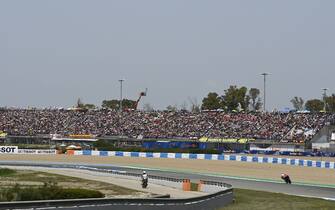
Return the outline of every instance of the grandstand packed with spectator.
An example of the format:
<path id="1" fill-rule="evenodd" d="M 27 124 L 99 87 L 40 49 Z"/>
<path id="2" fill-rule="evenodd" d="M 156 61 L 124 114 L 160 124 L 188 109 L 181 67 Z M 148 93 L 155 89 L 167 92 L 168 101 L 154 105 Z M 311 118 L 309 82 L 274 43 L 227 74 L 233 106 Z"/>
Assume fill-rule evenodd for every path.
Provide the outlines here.
<path id="1" fill-rule="evenodd" d="M 260 112 L 254 113 L 240 113 L 206 112 L 194 113 L 183 111 L 176 112 L 158 111 L 149 112 L 137 111 L 120 112 L 104 109 L 99 110 L 77 111 L 72 111 L 60 109 L 0 109 L 0 130 L 10 135 L 25 136 L 32 136 L 42 134 L 59 134 L 65 136 L 72 134 L 88 134 L 100 136 L 126 136 L 134 138 L 142 137 L 147 138 L 178 138 L 197 139 L 205 136 L 212 138 L 233 138 L 238 139 L 242 138 L 257 139 L 282 140 L 303 141 L 309 139 L 324 126 L 334 121 L 335 115 L 324 113 L 309 113 L 305 114 L 293 113 L 264 113 Z"/>

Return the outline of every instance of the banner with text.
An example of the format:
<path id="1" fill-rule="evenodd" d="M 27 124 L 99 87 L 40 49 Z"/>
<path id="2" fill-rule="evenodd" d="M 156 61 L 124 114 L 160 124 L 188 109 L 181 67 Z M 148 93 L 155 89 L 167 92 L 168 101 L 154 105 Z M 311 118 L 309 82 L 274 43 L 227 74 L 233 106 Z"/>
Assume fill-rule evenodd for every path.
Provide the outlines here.
<path id="1" fill-rule="evenodd" d="M 18 154 L 25 154 L 40 155 L 50 155 L 57 154 L 57 151 L 55 150 L 44 150 L 28 149 L 19 149 L 18 152 Z"/>
<path id="2" fill-rule="evenodd" d="M 17 154 L 18 152 L 18 147 L 16 146 L 0 146 L 0 154 Z"/>

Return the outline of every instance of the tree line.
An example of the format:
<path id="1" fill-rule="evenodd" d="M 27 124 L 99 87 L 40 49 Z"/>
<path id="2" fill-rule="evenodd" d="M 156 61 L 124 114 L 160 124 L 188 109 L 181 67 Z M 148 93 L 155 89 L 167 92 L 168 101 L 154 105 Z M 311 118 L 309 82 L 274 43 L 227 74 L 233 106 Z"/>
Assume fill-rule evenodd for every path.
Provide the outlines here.
<path id="1" fill-rule="evenodd" d="M 174 105 L 169 105 L 164 109 L 167 111 L 184 111 L 199 112 L 202 110 L 220 110 L 229 112 L 250 111 L 258 111 L 262 110 L 263 106 L 260 89 L 254 88 L 248 88 L 244 86 L 240 87 L 233 85 L 228 88 L 229 89 L 224 90 L 222 95 L 215 92 L 209 92 L 202 100 L 201 104 L 199 104 L 196 98 L 188 98 L 188 102 L 184 101 L 180 106 Z M 295 97 L 290 100 L 295 111 L 300 111 L 306 110 L 312 112 L 318 112 L 322 111 L 329 112 L 335 112 L 335 94 L 329 95 L 331 96 L 324 95 L 322 99 L 310 99 L 306 101 L 300 97 Z M 103 100 L 101 106 L 103 108 L 118 110 L 120 109 L 120 100 L 113 99 L 111 100 Z M 137 105 L 135 100 L 123 99 L 122 102 L 122 106 L 124 110 L 134 109 Z M 76 105 L 76 108 L 89 109 L 93 109 L 98 108 L 93 104 L 85 104 L 79 98 Z M 155 109 L 149 104 L 147 103 L 143 105 L 143 111 L 152 111 Z"/>
<path id="2" fill-rule="evenodd" d="M 297 97 L 297 96 L 291 99 L 291 102 L 295 110 L 299 111 L 303 110 L 307 110 L 311 112 L 318 112 L 322 111 L 329 112 L 335 112 L 335 94 L 329 95 L 331 96 L 324 95 L 322 99 L 310 99 L 305 102 L 301 97 Z"/>
<path id="3" fill-rule="evenodd" d="M 230 86 L 227 90 L 224 90 L 224 94 L 220 95 L 215 92 L 210 92 L 202 101 L 201 110 L 221 110 L 233 112 L 234 111 L 258 111 L 262 109 L 262 105 L 260 94 L 260 90 L 256 88 L 251 88 L 249 89 L 243 86 L 241 87 L 234 86 Z"/>
<path id="4" fill-rule="evenodd" d="M 245 87 L 230 86 L 221 96 L 215 92 L 211 92 L 202 100 L 202 104 L 199 104 L 196 98 L 188 98 L 188 102 L 184 101 L 179 107 L 176 105 L 168 105 L 165 110 L 174 112 L 175 111 L 184 111 L 199 112 L 202 110 L 216 110 L 221 109 L 227 111 L 257 111 L 261 109 L 262 105 L 260 95 L 260 90 L 256 88 L 251 88 L 249 90 Z M 120 110 L 120 100 L 114 99 L 110 100 L 103 100 L 101 107 L 116 110 Z M 134 109 L 136 106 L 136 101 L 128 99 L 122 99 L 122 106 L 124 110 Z M 92 109 L 97 108 L 92 104 L 84 104 L 79 98 L 76 106 L 77 108 Z M 153 107 L 149 104 L 144 104 L 143 111 L 154 111 Z"/>

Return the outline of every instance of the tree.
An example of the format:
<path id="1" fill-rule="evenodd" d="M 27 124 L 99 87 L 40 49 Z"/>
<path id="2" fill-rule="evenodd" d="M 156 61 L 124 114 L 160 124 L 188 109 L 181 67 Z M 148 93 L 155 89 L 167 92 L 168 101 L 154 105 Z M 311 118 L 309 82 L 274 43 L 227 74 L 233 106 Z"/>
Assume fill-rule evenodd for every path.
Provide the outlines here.
<path id="1" fill-rule="evenodd" d="M 149 103 L 145 103 L 143 106 L 143 110 L 146 112 L 150 112 L 154 111 L 154 109 Z"/>
<path id="2" fill-rule="evenodd" d="M 134 109 L 136 104 L 136 101 L 127 99 L 123 99 L 122 101 L 122 105 L 123 109 Z"/>
<path id="3" fill-rule="evenodd" d="M 305 105 L 305 106 L 308 111 L 315 112 L 321 112 L 319 111 L 323 110 L 324 106 L 324 102 L 318 99 L 310 99 L 312 100 L 308 100 Z"/>
<path id="4" fill-rule="evenodd" d="M 291 102 L 295 110 L 303 110 L 304 108 L 304 100 L 300 97 L 295 96 L 290 102 Z"/>
<path id="5" fill-rule="evenodd" d="M 180 110 L 183 111 L 187 111 L 187 106 L 188 106 L 186 101 L 184 101 L 180 106 Z"/>
<path id="6" fill-rule="evenodd" d="M 84 104 L 83 108 L 88 109 L 94 109 L 97 107 L 93 104 Z"/>
<path id="7" fill-rule="evenodd" d="M 84 104 L 81 99 L 82 98 L 78 98 L 76 105 L 76 108 L 84 108 Z"/>
<path id="8" fill-rule="evenodd" d="M 223 91 L 225 92 L 225 95 L 221 98 L 223 98 L 223 103 L 229 112 L 230 111 L 237 110 L 239 106 L 243 110 L 248 110 L 248 108 L 250 101 L 250 97 L 246 95 L 247 91 L 247 88 L 245 87 L 238 88 L 237 86 L 230 86 L 227 90 Z"/>
<path id="9" fill-rule="evenodd" d="M 202 101 L 202 104 L 201 109 L 204 110 L 215 110 L 221 108 L 222 108 L 221 98 L 220 98 L 218 94 L 214 92 L 210 92 Z"/>
<path id="10" fill-rule="evenodd" d="M 97 107 L 93 104 L 86 104 L 79 98 L 78 98 L 75 108 L 82 109 L 87 109 L 85 110 L 90 109 L 94 109 Z"/>
<path id="11" fill-rule="evenodd" d="M 102 103 L 102 107 L 104 108 L 108 108 L 114 110 L 118 110 L 120 107 L 120 100 L 116 100 L 114 99 L 112 100 L 104 100 Z M 135 107 L 136 101 L 131 100 L 127 99 L 123 99 L 122 101 L 122 105 L 123 109 L 134 109 Z"/>
<path id="12" fill-rule="evenodd" d="M 249 91 L 249 95 L 251 102 L 250 104 L 252 112 L 253 111 L 257 111 L 261 109 L 262 107 L 262 105 L 260 95 L 260 90 L 256 88 L 251 88 Z"/>
<path id="13" fill-rule="evenodd" d="M 197 98 L 191 98 L 189 97 L 188 99 L 191 105 L 190 108 L 191 112 L 196 113 L 200 112 L 200 106 L 197 100 Z"/>
<path id="14" fill-rule="evenodd" d="M 115 100 L 115 99 L 113 100 L 104 100 L 102 103 L 102 107 L 104 108 L 108 108 L 114 110 L 118 110 L 119 108 L 119 100 Z"/>
<path id="15" fill-rule="evenodd" d="M 332 95 L 325 98 L 326 106 L 326 111 L 331 112 L 335 112 L 335 94 L 332 94 Z"/>
<path id="16" fill-rule="evenodd" d="M 175 112 L 179 110 L 178 109 L 176 105 L 168 105 L 166 108 L 167 111 Z"/>

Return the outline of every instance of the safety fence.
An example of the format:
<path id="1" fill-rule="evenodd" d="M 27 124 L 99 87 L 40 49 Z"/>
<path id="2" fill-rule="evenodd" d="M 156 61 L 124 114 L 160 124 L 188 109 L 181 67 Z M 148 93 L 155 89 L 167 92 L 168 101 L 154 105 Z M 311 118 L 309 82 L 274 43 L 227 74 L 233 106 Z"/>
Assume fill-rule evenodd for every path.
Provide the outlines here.
<path id="1" fill-rule="evenodd" d="M 163 186 L 171 187 L 185 191 L 191 191 L 191 180 L 186 178 L 180 179 L 168 177 L 159 176 L 155 175 L 148 175 L 149 180 L 150 178 L 150 183 L 155 184 L 157 184 Z M 232 186 L 228 184 L 220 182 L 212 181 L 201 180 L 197 183 L 192 183 L 198 185 L 197 189 L 193 189 L 193 191 L 197 191 L 201 192 L 212 193 L 217 192 L 221 190 L 232 188 Z M 136 173 L 132 173 L 124 171 L 106 169 L 100 168 L 96 168 L 84 166 L 80 166 L 77 168 L 86 170 L 111 174 L 114 176 L 112 177 L 118 177 L 123 178 L 127 175 L 127 179 L 131 179 L 138 180 L 141 175 L 141 174 Z"/>
<path id="2" fill-rule="evenodd" d="M 72 151 L 67 154 L 73 155 L 96 156 L 109 157 L 107 156 L 118 157 L 123 157 L 146 158 L 151 158 L 174 159 L 179 159 L 202 160 L 216 160 L 235 161 L 242 162 L 261 163 L 276 164 L 296 166 L 311 167 L 320 168 L 335 169 L 335 162 L 311 160 L 297 159 L 286 158 L 274 157 L 246 156 L 242 155 L 235 155 L 213 154 L 200 154 L 178 153 L 162 153 L 140 152 L 133 152 L 111 151 L 98 151 L 85 150 L 81 151 Z"/>
<path id="3" fill-rule="evenodd" d="M 190 181 L 189 179 L 180 179 L 168 177 L 159 176 L 155 175 L 148 175 L 149 180 L 150 178 L 150 183 L 154 184 L 158 184 L 158 185 L 171 187 L 182 190 L 186 191 L 190 191 L 189 185 Z M 84 166 L 79 166 L 76 168 L 80 169 L 97 172 L 110 174 L 117 178 L 122 178 L 127 177 L 127 179 L 134 180 L 139 180 L 141 176 L 141 174 L 123 171 L 117 170 L 113 170 L 101 168 L 97 168 Z"/>

